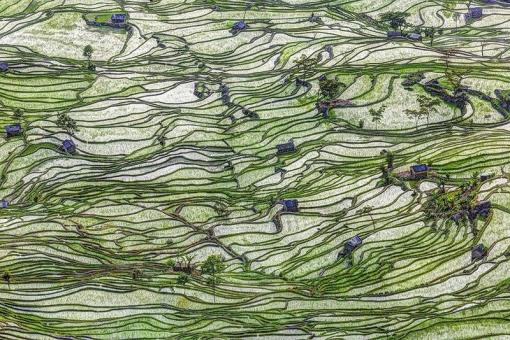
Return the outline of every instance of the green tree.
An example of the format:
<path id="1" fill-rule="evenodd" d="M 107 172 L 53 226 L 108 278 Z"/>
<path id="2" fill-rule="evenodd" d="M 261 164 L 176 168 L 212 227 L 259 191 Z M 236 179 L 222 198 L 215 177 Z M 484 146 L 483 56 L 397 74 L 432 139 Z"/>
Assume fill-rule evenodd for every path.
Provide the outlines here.
<path id="1" fill-rule="evenodd" d="M 369 216 L 372 222 L 373 228 L 375 231 L 375 222 L 371 214 L 374 208 L 371 206 L 367 206 L 360 210 L 361 215 L 362 214 L 365 214 Z M 384 177 L 384 172 L 383 175 Z"/>
<path id="2" fill-rule="evenodd" d="M 402 33 L 402 28 L 407 24 L 406 19 L 409 15 L 409 13 L 396 11 L 391 11 L 393 12 L 389 12 L 383 13 L 380 17 L 381 21 L 386 22 L 388 23 L 390 27 L 394 30 L 400 30 Z"/>
<path id="3" fill-rule="evenodd" d="M 394 155 L 391 151 L 387 151 L 389 152 L 386 152 L 386 160 L 388 169 L 392 169 L 394 164 Z"/>
<path id="4" fill-rule="evenodd" d="M 376 126 L 376 131 L 378 127 L 378 123 L 382 120 L 384 111 L 386 110 L 386 106 L 384 105 L 377 109 L 371 108 L 369 109 L 369 113 L 372 118 L 372 122 L 375 122 Z"/>
<path id="5" fill-rule="evenodd" d="M 134 280 L 138 280 L 142 277 L 143 273 L 140 269 L 134 269 L 132 272 L 132 279 Z"/>
<path id="6" fill-rule="evenodd" d="M 346 85 L 340 82 L 335 79 L 324 79 L 320 81 L 319 82 L 319 86 L 321 95 L 326 99 L 328 100 L 335 99 L 339 95 L 341 88 L 345 86 Z"/>
<path id="7" fill-rule="evenodd" d="M 219 255 L 210 255 L 206 260 L 201 266 L 202 274 L 209 274 L 212 276 L 205 282 L 213 287 L 213 298 L 215 302 L 215 289 L 217 282 L 217 278 L 216 280 L 215 274 L 223 271 L 226 267 L 223 262 L 223 258 Z"/>
<path id="8" fill-rule="evenodd" d="M 206 284 L 210 286 L 215 287 L 217 285 L 218 281 L 216 277 L 214 276 L 209 276 L 206 280 Z"/>
<path id="9" fill-rule="evenodd" d="M 176 283 L 180 285 L 184 285 L 189 282 L 190 279 L 188 274 L 180 272 L 176 280 Z"/>
<path id="10" fill-rule="evenodd" d="M 433 98 L 423 95 L 419 95 L 417 99 L 420 106 L 420 109 L 426 117 L 427 119 L 427 126 L 429 123 L 429 118 L 430 114 L 438 112 L 437 108 L 436 107 L 440 105 L 441 101 L 437 98 Z"/>
<path id="11" fill-rule="evenodd" d="M 382 163 L 379 167 L 381 171 L 382 175 L 382 178 L 384 182 L 384 185 L 389 185 L 390 183 L 390 176 L 389 169 L 385 167 Z"/>
<path id="12" fill-rule="evenodd" d="M 445 193 L 445 188 L 446 182 L 444 178 L 439 178 L 439 184 L 441 192 L 441 193 Z"/>
<path id="13" fill-rule="evenodd" d="M 90 60 L 93 53 L 93 49 L 91 45 L 86 45 L 84 48 L 83 52 L 83 56 L 84 56 L 89 60 Z"/>
<path id="14" fill-rule="evenodd" d="M 93 53 L 93 49 L 91 45 L 88 45 L 84 47 L 83 54 L 87 59 L 88 64 L 87 68 L 92 71 L 95 70 L 96 66 L 91 63 L 91 58 Z"/>
<path id="15" fill-rule="evenodd" d="M 463 85 L 462 84 L 463 79 L 467 76 L 466 72 L 460 71 L 458 71 L 450 69 L 451 70 L 445 70 L 445 76 L 448 81 L 452 86 L 454 90 L 459 88 Z"/>
<path id="16" fill-rule="evenodd" d="M 75 131 L 78 131 L 76 122 L 64 112 L 63 112 L 59 114 L 58 113 L 56 125 L 65 130 L 69 133 L 73 135 Z"/>
<path id="17" fill-rule="evenodd" d="M 301 76 L 305 79 L 307 78 L 310 73 L 316 66 L 318 62 L 317 58 L 310 57 L 306 57 L 303 53 L 303 55 L 301 55 L 299 59 L 294 61 L 296 65 L 296 70 L 295 68 L 294 73 L 298 75 L 301 74 Z"/>
<path id="18" fill-rule="evenodd" d="M 210 274 L 214 275 L 214 274 L 222 272 L 225 268 L 226 267 L 224 263 L 223 262 L 223 258 L 219 255 L 210 255 L 202 265 L 201 268 L 203 274 Z"/>
<path id="19" fill-rule="evenodd" d="M 171 268 L 174 269 L 172 268 L 176 265 L 176 261 L 174 259 L 170 259 L 167 261 L 167 265 Z"/>
<path id="20" fill-rule="evenodd" d="M 10 283 L 11 279 L 11 277 L 8 271 L 5 271 L 2 276 L 3 281 L 7 283 Z"/>
<path id="21" fill-rule="evenodd" d="M 418 128 L 418 123 L 419 119 L 425 115 L 425 113 L 421 108 L 417 110 L 406 109 L 404 113 L 412 119 L 415 119 L 415 126 L 417 130 Z"/>
<path id="22" fill-rule="evenodd" d="M 430 45 L 432 46 L 435 34 L 435 28 L 431 27 L 429 28 L 427 28 L 423 31 L 425 32 L 425 36 L 430 38 Z"/>
<path id="23" fill-rule="evenodd" d="M 416 130 L 418 127 L 418 121 L 423 117 L 427 117 L 427 126 L 429 122 L 429 117 L 431 113 L 438 112 L 437 107 L 442 102 L 436 98 L 431 98 L 424 95 L 419 95 L 417 99 L 420 108 L 416 110 L 408 109 L 405 110 L 406 115 L 410 116 L 410 117 L 415 119 Z"/>
<path id="24" fill-rule="evenodd" d="M 23 110 L 19 108 L 16 108 L 14 111 L 14 116 L 13 114 L 14 119 L 19 120 L 23 117 Z"/>

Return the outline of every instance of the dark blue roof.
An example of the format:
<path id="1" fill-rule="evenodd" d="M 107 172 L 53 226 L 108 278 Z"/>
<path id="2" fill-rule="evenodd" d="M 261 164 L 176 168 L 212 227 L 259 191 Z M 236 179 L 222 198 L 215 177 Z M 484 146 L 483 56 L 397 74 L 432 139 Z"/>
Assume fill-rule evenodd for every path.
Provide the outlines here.
<path id="1" fill-rule="evenodd" d="M 0 71 L 7 71 L 8 69 L 8 64 L 5 62 L 0 62 Z"/>
<path id="2" fill-rule="evenodd" d="M 227 94 L 229 91 L 229 89 L 227 85 L 223 84 L 220 85 L 220 90 L 222 93 L 223 94 Z"/>
<path id="3" fill-rule="evenodd" d="M 428 171 L 428 166 L 424 164 L 417 164 L 419 165 L 415 165 L 411 166 L 412 171 L 417 172 L 423 172 Z"/>
<path id="4" fill-rule="evenodd" d="M 112 20 L 125 20 L 126 16 L 126 14 L 122 14 L 118 13 L 120 14 L 113 14 L 111 17 Z"/>
<path id="5" fill-rule="evenodd" d="M 11 124 L 13 125 L 8 125 L 5 127 L 5 131 L 8 133 L 17 133 L 21 132 L 21 125 L 19 124 Z"/>
<path id="6" fill-rule="evenodd" d="M 346 245 L 351 246 L 349 247 L 354 248 L 362 244 L 362 240 L 360 236 L 358 235 L 355 236 L 346 242 Z"/>
<path id="7" fill-rule="evenodd" d="M 466 214 L 462 211 L 460 212 L 459 212 L 455 214 L 451 217 L 451 221 L 452 220 L 456 222 L 460 221 L 465 215 Z"/>
<path id="8" fill-rule="evenodd" d="M 472 255 L 471 255 L 473 260 L 479 259 L 483 258 L 486 254 L 486 249 L 484 245 L 483 244 L 479 244 L 472 248 Z"/>
<path id="9" fill-rule="evenodd" d="M 474 251 L 479 251 L 484 252 L 485 250 L 485 246 L 483 244 L 479 244 L 475 246 L 471 249 Z"/>
<path id="10" fill-rule="evenodd" d="M 308 20 L 311 22 L 316 22 L 320 20 L 320 16 L 316 15 L 313 13 L 312 13 Z"/>
<path id="11" fill-rule="evenodd" d="M 295 82 L 296 82 L 296 85 L 303 86 L 307 86 L 308 84 L 308 82 L 299 78 L 297 78 Z"/>
<path id="12" fill-rule="evenodd" d="M 69 139 L 63 141 L 62 146 L 65 149 L 63 150 L 74 149 L 75 147 L 75 145 L 73 141 Z"/>
<path id="13" fill-rule="evenodd" d="M 481 18 L 483 14 L 483 11 L 481 7 L 473 7 L 468 10 L 468 13 L 464 14 L 464 16 L 466 20 L 475 19 Z"/>
<path id="14" fill-rule="evenodd" d="M 294 143 L 291 141 L 290 141 L 287 143 L 279 144 L 276 146 L 278 154 L 279 153 L 285 153 L 292 152 L 296 150 Z"/>
<path id="15" fill-rule="evenodd" d="M 473 16 L 478 16 L 482 15 L 483 11 L 484 10 L 480 7 L 472 7 L 469 9 L 469 13 Z"/>
<path id="16" fill-rule="evenodd" d="M 491 207 L 491 202 L 489 201 L 481 201 L 476 204 L 475 209 L 478 211 L 489 210 Z"/>
<path id="17" fill-rule="evenodd" d="M 294 211 L 294 212 L 298 211 L 298 203 L 297 199 L 285 199 L 281 202 L 284 206 L 284 210 L 287 211 Z"/>
<path id="18" fill-rule="evenodd" d="M 401 37 L 403 36 L 401 32 L 397 31 L 388 31 L 387 34 L 388 37 Z"/>
<path id="19" fill-rule="evenodd" d="M 63 145 L 68 146 L 73 146 L 75 145 L 73 141 L 69 139 L 67 139 L 63 141 Z"/>
<path id="20" fill-rule="evenodd" d="M 232 28 L 236 30 L 241 30 L 246 28 L 247 26 L 247 24 L 243 21 L 237 21 L 239 22 L 235 22 Z"/>
<path id="21" fill-rule="evenodd" d="M 7 208 L 8 206 L 8 201 L 4 199 L 0 201 L 0 207 L 3 208 Z"/>
<path id="22" fill-rule="evenodd" d="M 72 140 L 68 139 L 67 139 L 62 142 L 61 150 L 68 153 L 75 153 L 76 149 L 76 145 L 75 144 Z"/>
<path id="23" fill-rule="evenodd" d="M 326 106 L 321 106 L 319 109 L 320 112 L 324 118 L 327 118 L 329 115 L 329 108 Z"/>

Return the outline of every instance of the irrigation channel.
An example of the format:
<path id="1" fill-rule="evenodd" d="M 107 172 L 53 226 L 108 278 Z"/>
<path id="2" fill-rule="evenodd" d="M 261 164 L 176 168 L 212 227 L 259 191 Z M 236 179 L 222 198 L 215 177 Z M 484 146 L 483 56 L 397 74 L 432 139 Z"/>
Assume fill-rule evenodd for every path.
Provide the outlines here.
<path id="1" fill-rule="evenodd" d="M 0 5 L 0 61 L 8 62 L 9 71 L 0 73 L 0 124 L 21 124 L 24 133 L 0 140 L 0 196 L 9 206 L 0 209 L 0 339 L 10 339 L 462 339 L 507 338 L 510 334 L 510 194 L 509 69 L 509 7 L 500 2 L 469 1 L 474 6 L 484 6 L 481 20 L 465 21 L 466 1 L 383 0 L 378 1 L 104 0 L 1 0 Z M 489 200 L 493 206 L 487 217 L 453 223 L 448 217 L 431 219 L 428 203 L 442 188 L 449 192 L 468 187 L 475 200 Z M 380 14 L 391 11 L 408 12 L 406 31 L 435 27 L 434 39 L 388 39 Z M 340 82 L 339 102 L 325 117 L 316 108 L 323 77 Z M 112 13 L 127 13 L 128 29 L 86 25 L 85 18 L 107 18 Z M 416 181 L 397 178 L 414 164 L 427 163 L 433 175 Z M 348 257 L 340 255 L 345 243 L 357 234 L 363 241 Z M 297 151 L 277 156 L 275 146 L 292 140 Z M 283 212 L 282 199 L 298 199 L 299 212 Z M 485 258 L 472 262 L 472 247 L 482 243 L 487 249 Z M 438 99 L 425 115 L 419 108 L 418 98 Z M 203 265 L 212 254 L 221 260 L 216 270 L 206 272 Z M 63 152 L 59 145 L 67 138 L 76 143 L 76 153 Z M 233 35 L 229 29 L 243 17 L 248 26 Z M 77 123 L 75 130 L 61 127 L 62 114 Z M 83 53 L 85 45 L 92 45 L 90 65 Z M 308 68 L 300 69 L 300 60 L 311 61 Z M 392 167 L 387 170 L 388 153 L 393 154 Z M 489 179 L 478 181 L 481 173 L 491 174 Z M 462 108 L 453 101 L 462 96 Z M 453 89 L 465 91 L 454 98 Z"/>

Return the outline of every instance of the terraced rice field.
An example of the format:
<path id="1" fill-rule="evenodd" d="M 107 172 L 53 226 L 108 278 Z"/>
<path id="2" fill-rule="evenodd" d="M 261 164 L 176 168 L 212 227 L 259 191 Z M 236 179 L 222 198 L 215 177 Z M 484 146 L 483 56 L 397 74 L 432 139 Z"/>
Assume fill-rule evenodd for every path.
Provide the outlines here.
<path id="1" fill-rule="evenodd" d="M 335 1 L 147 0 L 1 0 L 0 5 L 0 61 L 8 62 L 9 70 L 0 74 L 0 124 L 22 124 L 23 135 L 0 139 L 0 195 L 9 205 L 0 210 L 0 339 L 464 339 L 508 338 L 510 334 L 510 116 L 503 97 L 510 88 L 510 6 L 471 1 L 471 6 L 483 6 L 483 18 L 465 21 L 466 1 L 380 0 Z M 446 214 L 432 219 L 427 205 L 441 190 L 450 192 L 469 187 L 475 200 L 490 200 L 492 208 L 487 217 L 453 222 Z M 434 40 L 388 39 L 381 14 L 392 11 L 407 12 L 407 31 L 435 27 Z M 324 117 L 317 108 L 321 76 L 342 83 L 337 98 L 345 103 Z M 83 18 L 96 18 L 104 23 L 112 13 L 127 13 L 129 29 L 88 26 Z M 419 163 L 430 165 L 431 177 L 409 181 L 398 174 Z M 363 241 L 348 257 L 340 255 L 345 243 L 357 234 Z M 464 99 L 460 106 L 433 93 L 437 88 L 451 95 L 456 88 Z M 293 140 L 297 152 L 277 156 L 276 145 Z M 281 199 L 298 199 L 299 212 L 282 212 Z M 439 99 L 426 115 L 418 113 L 420 98 Z M 476 244 L 486 245 L 485 258 L 472 262 L 471 251 Z M 57 119 L 64 114 L 76 122 L 77 131 L 67 131 Z M 59 147 L 66 138 L 76 142 L 76 154 L 63 152 Z M 204 264 L 212 254 L 222 262 L 210 273 Z M 234 35 L 228 30 L 243 17 L 248 27 Z M 91 69 L 82 51 L 86 45 L 92 46 Z M 313 63 L 306 71 L 298 67 L 301 59 Z M 485 181 L 476 180 L 481 172 L 492 175 Z M 385 107 L 381 118 L 370 113 Z M 321 20 L 309 20 L 312 13 Z"/>

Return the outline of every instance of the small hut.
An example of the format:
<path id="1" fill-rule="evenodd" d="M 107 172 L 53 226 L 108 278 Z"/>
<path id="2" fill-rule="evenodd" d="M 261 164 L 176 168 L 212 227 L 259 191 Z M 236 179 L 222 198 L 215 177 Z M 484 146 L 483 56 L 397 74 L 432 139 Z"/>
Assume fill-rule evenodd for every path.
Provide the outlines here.
<path id="1" fill-rule="evenodd" d="M 219 88 L 222 94 L 227 94 L 229 93 L 229 89 L 227 85 L 223 84 L 221 84 Z"/>
<path id="2" fill-rule="evenodd" d="M 7 137 L 11 137 L 19 135 L 22 133 L 22 129 L 20 124 L 13 124 L 5 126 L 5 130 L 7 135 Z"/>
<path id="3" fill-rule="evenodd" d="M 322 106 L 319 106 L 319 112 L 322 116 L 324 118 L 328 118 L 329 116 L 329 107 L 324 105 L 320 105 Z"/>
<path id="4" fill-rule="evenodd" d="M 297 199 L 285 199 L 281 201 L 281 203 L 283 206 L 283 211 L 286 212 L 297 212 L 299 211 Z"/>
<path id="5" fill-rule="evenodd" d="M 471 255 L 471 260 L 474 261 L 480 260 L 484 258 L 487 254 L 487 251 L 484 245 L 483 244 L 479 244 L 472 248 Z"/>
<path id="6" fill-rule="evenodd" d="M 246 29 L 248 25 L 247 25 L 245 21 L 241 20 L 242 21 L 235 22 L 232 28 L 236 30 L 241 30 Z"/>
<path id="7" fill-rule="evenodd" d="M 410 172 L 413 179 L 420 179 L 427 178 L 429 169 L 427 165 L 423 164 L 417 164 L 419 165 L 414 165 L 410 167 Z"/>
<path id="8" fill-rule="evenodd" d="M 296 151 L 296 148 L 293 141 L 289 141 L 289 142 L 281 144 L 279 144 L 276 146 L 277 150 L 277 154 L 284 154 L 291 153 Z"/>
<path id="9" fill-rule="evenodd" d="M 349 254 L 347 253 L 351 253 L 351 252 L 362 244 L 362 240 L 360 236 L 358 235 L 356 235 L 345 243 L 344 246 L 344 253 Z"/>
<path id="10" fill-rule="evenodd" d="M 418 33 L 409 33 L 407 37 L 411 40 L 417 41 L 421 41 L 422 39 L 422 35 Z"/>
<path id="11" fill-rule="evenodd" d="M 0 202 L 0 208 L 7 208 L 8 206 L 8 201 L 4 199 L 3 198 Z"/>
<path id="12" fill-rule="evenodd" d="M 387 37 L 392 39 L 397 38 L 404 38 L 403 34 L 399 31 L 388 31 L 387 33 Z"/>
<path id="13" fill-rule="evenodd" d="M 235 34 L 248 28 L 248 26 L 244 20 L 239 21 L 235 22 L 230 30 L 230 33 Z"/>
<path id="14" fill-rule="evenodd" d="M 488 173 L 482 173 L 480 176 L 480 181 L 484 182 L 490 179 L 491 177 L 492 176 Z"/>
<path id="15" fill-rule="evenodd" d="M 489 214 L 492 206 L 490 201 L 479 201 L 474 207 L 474 212 L 478 215 L 480 215 L 484 217 L 487 217 Z"/>
<path id="16" fill-rule="evenodd" d="M 316 15 L 314 14 L 316 13 L 312 13 L 308 19 L 309 22 L 316 23 L 320 23 L 321 21 L 321 20 L 320 16 Z"/>
<path id="17" fill-rule="evenodd" d="M 111 18 L 111 22 L 115 24 L 125 24 L 126 22 L 126 14 L 122 13 L 115 13 L 117 14 L 112 14 Z"/>
<path id="18" fill-rule="evenodd" d="M 0 62 L 0 72 L 7 72 L 9 69 L 8 63 L 6 62 Z"/>
<path id="19" fill-rule="evenodd" d="M 71 153 L 71 154 L 76 152 L 76 147 L 75 143 L 71 140 L 69 139 L 67 139 L 62 142 L 61 148 L 64 152 Z"/>
<path id="20" fill-rule="evenodd" d="M 296 78 L 295 82 L 296 86 L 301 86 L 305 87 L 309 86 L 309 83 L 305 80 L 298 78 Z"/>
<path id="21" fill-rule="evenodd" d="M 483 15 L 483 9 L 480 7 L 470 7 L 467 14 L 466 12 L 464 15 L 465 20 L 467 21 L 476 19 L 480 19 Z"/>
<path id="22" fill-rule="evenodd" d="M 464 217 L 466 215 L 464 211 L 460 211 L 460 212 L 455 213 L 451 218 L 452 221 L 457 222 L 461 221 Z"/>

